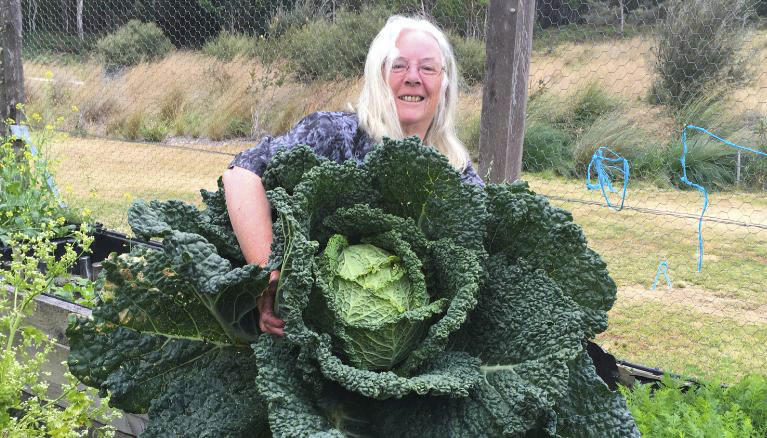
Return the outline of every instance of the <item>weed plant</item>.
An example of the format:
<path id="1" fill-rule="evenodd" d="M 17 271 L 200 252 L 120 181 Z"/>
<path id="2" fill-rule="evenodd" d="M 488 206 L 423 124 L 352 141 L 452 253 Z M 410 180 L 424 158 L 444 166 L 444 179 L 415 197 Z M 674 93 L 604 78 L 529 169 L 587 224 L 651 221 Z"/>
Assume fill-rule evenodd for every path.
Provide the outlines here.
<path id="1" fill-rule="evenodd" d="M 59 203 L 58 195 L 49 183 L 52 179 L 50 171 L 50 162 L 42 152 L 33 153 L 29 143 L 14 137 L 9 137 L 0 141 L 0 244 L 7 244 L 13 235 L 21 233 L 27 236 L 35 236 L 46 228 L 50 228 L 55 238 L 66 236 L 72 232 L 72 226 L 56 220 L 59 216 L 80 223 L 83 219 L 76 212 Z M 51 135 L 54 126 L 48 125 L 43 136 L 38 136 L 40 148 L 43 152 L 47 135 Z M 37 120 L 40 116 L 34 113 L 31 120 Z M 8 120 L 10 125 L 14 121 Z"/>
<path id="2" fill-rule="evenodd" d="M 58 395 L 52 398 L 49 394 L 49 373 L 44 370 L 50 354 L 55 347 L 55 340 L 50 338 L 42 331 L 26 323 L 26 319 L 34 310 L 37 297 L 53 288 L 55 279 L 64 276 L 80 255 L 75 249 L 88 250 L 93 239 L 87 236 L 85 224 L 73 234 L 75 242 L 66 246 L 64 255 L 59 258 L 54 254 L 56 246 L 51 240 L 56 234 L 54 222 L 45 222 L 35 235 L 14 234 L 8 243 L 14 250 L 9 270 L 2 271 L 0 280 L 3 287 L 0 295 L 0 426 L 4 437 L 42 437 L 111 436 L 115 433 L 112 426 L 97 427 L 95 420 L 107 425 L 118 415 L 108 407 L 108 397 L 98 401 L 96 390 L 79 386 L 77 380 L 67 371 L 64 375 L 65 381 L 57 391 Z M 40 271 L 39 266 L 45 266 L 45 271 Z M 10 291 L 6 290 L 6 285 L 11 287 Z"/>

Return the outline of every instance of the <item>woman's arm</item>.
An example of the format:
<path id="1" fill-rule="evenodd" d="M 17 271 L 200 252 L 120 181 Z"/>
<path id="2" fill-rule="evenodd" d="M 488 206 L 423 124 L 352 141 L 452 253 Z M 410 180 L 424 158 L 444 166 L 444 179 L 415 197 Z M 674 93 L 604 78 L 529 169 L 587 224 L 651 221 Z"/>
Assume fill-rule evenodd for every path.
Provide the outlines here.
<path id="1" fill-rule="evenodd" d="M 262 266 L 266 265 L 271 251 L 272 235 L 271 209 L 267 199 L 265 190 L 258 175 L 243 168 L 234 167 L 225 171 L 222 177 L 225 193 L 227 208 L 234 232 L 247 263 Z M 279 270 L 271 273 L 269 286 L 257 302 L 260 315 L 259 322 L 260 329 L 264 332 L 282 336 L 284 324 L 273 312 L 273 308 L 276 280 L 279 276 Z"/>

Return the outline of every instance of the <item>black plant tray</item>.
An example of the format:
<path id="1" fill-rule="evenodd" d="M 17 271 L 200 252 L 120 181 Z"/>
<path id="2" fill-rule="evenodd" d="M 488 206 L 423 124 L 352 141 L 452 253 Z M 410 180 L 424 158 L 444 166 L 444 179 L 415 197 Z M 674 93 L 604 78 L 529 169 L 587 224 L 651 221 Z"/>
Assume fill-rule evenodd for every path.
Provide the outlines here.
<path id="1" fill-rule="evenodd" d="M 95 238 L 90 248 L 90 253 L 81 257 L 77 264 L 72 268 L 71 273 L 77 275 L 93 279 L 100 269 L 100 264 L 104 260 L 112 253 L 122 254 L 129 252 L 133 247 L 140 246 L 158 249 L 162 249 L 162 244 L 154 241 L 146 241 L 127 237 L 125 234 L 100 228 L 97 228 L 90 234 Z"/>
<path id="2" fill-rule="evenodd" d="M 124 234 L 118 232 L 107 230 L 97 225 L 90 234 L 94 239 L 90 249 L 90 253 L 83 255 L 71 269 L 69 273 L 93 279 L 100 268 L 100 263 L 108 257 L 110 253 L 114 252 L 118 254 L 126 253 L 136 246 L 143 246 L 158 249 L 162 249 L 161 243 L 153 241 L 146 241 L 128 237 Z M 0 247 L 0 268 L 6 268 L 10 264 L 12 253 L 12 249 L 4 245 Z M 63 256 L 65 249 L 65 245 L 74 241 L 70 238 L 62 238 L 53 240 L 58 245 L 54 253 L 57 258 Z"/>

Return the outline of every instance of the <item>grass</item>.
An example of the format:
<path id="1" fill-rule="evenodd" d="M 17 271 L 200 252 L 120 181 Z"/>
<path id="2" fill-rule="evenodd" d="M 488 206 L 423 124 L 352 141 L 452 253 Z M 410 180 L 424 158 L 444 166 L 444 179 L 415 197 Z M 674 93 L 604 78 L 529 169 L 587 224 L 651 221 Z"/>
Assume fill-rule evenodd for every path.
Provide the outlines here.
<path id="1" fill-rule="evenodd" d="M 767 341 L 767 324 L 744 323 L 734 319 L 709 314 L 697 310 L 693 307 L 665 302 L 631 301 L 619 299 L 609 314 L 610 325 L 607 331 L 597 337 L 597 342 L 617 357 L 635 363 L 658 368 L 686 376 L 733 382 L 750 373 L 767 375 L 767 357 L 762 349 Z"/>
<path id="2" fill-rule="evenodd" d="M 704 258 L 702 273 L 697 271 L 697 229 L 702 200 L 697 192 L 661 189 L 647 183 L 631 183 L 625 206 L 650 209 L 667 213 L 659 215 L 628 209 L 618 212 L 607 208 L 601 193 L 587 191 L 582 183 L 557 177 L 529 174 L 524 176 L 538 193 L 571 201 L 552 199 L 553 203 L 572 212 L 576 223 L 582 226 L 590 246 L 602 256 L 619 288 L 618 299 L 610 313 L 610 327 L 596 340 L 618 358 L 691 376 L 718 378 L 729 383 L 750 372 L 767 374 L 767 296 L 763 293 L 767 280 L 767 229 L 707 221 L 703 222 Z M 761 193 L 716 192 L 710 195 L 711 206 L 705 216 L 767 226 L 767 203 Z M 651 289 L 660 261 L 668 261 L 673 288 L 668 290 L 662 275 L 656 290 Z"/>

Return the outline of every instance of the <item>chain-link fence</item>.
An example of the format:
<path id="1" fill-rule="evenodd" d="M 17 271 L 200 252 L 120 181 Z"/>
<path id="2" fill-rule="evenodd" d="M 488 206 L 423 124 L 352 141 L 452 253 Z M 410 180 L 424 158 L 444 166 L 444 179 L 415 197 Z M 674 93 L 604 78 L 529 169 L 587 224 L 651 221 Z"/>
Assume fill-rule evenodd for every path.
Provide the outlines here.
<path id="1" fill-rule="evenodd" d="M 537 0 L 523 166 L 531 187 L 570 211 L 585 230 L 590 245 L 604 257 L 620 289 L 608 330 L 597 341 L 620 359 L 681 373 L 733 380 L 747 373 L 767 373 L 767 156 L 767 43 L 767 2 L 752 0 Z M 52 125 L 58 131 L 46 148 L 58 163 L 54 174 L 65 200 L 72 205 L 89 208 L 109 228 L 127 231 L 126 209 L 134 199 L 180 199 L 197 203 L 199 188 L 211 189 L 234 154 L 254 144 L 262 135 L 283 133 L 302 117 L 316 110 L 344 110 L 358 97 L 362 67 L 370 41 L 391 13 L 425 14 L 449 32 L 461 70 L 458 133 L 477 161 L 488 0 L 192 0 L 23 0 L 23 18 L 26 113 L 32 126 Z M 729 145 L 692 127 L 684 144 L 681 133 L 691 124 L 729 141 Z"/>

